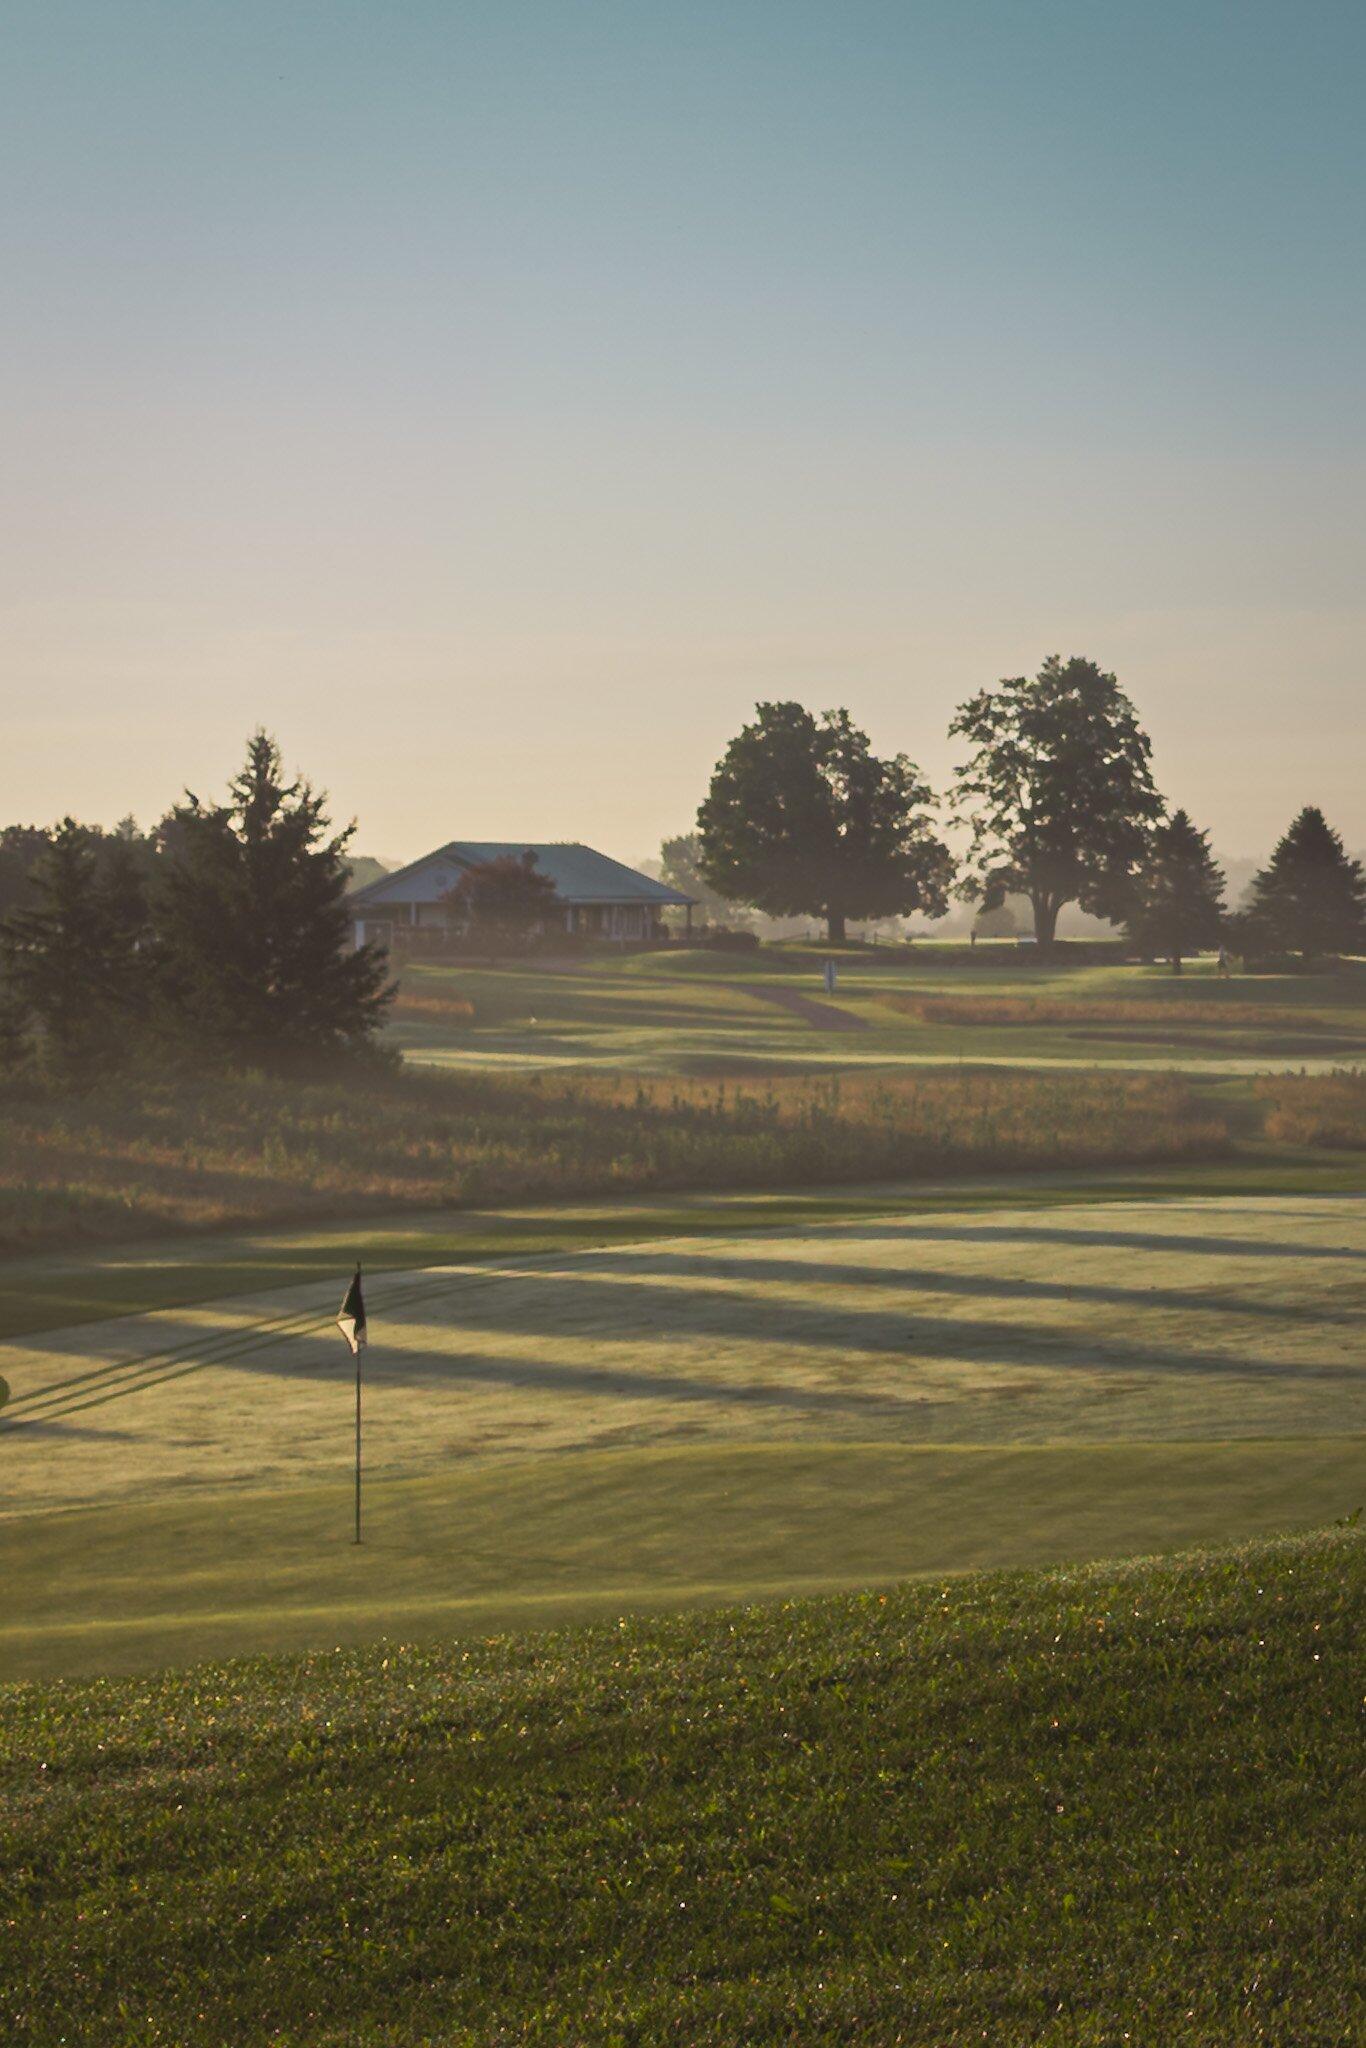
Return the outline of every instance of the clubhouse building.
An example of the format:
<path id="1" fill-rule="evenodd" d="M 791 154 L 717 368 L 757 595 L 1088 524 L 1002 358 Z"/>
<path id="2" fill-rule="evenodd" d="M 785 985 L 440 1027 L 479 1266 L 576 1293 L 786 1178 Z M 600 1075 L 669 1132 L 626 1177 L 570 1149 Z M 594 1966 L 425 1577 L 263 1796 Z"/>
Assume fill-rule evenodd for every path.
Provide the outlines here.
<path id="1" fill-rule="evenodd" d="M 554 882 L 557 898 L 553 913 L 567 934 L 639 943 L 662 935 L 661 912 L 668 908 L 684 908 L 690 925 L 693 899 L 580 843 L 453 842 L 353 893 L 349 899 L 357 946 L 369 939 L 391 939 L 406 931 L 445 936 L 458 929 L 449 899 L 468 870 L 500 858 L 533 856 L 538 872 Z"/>

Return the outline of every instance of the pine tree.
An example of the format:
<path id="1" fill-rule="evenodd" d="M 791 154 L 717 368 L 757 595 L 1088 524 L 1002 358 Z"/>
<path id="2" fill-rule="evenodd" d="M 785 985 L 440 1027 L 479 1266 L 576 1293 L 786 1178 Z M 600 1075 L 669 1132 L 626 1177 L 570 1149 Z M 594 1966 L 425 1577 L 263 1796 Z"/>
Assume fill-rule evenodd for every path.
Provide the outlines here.
<path id="1" fill-rule="evenodd" d="M 1138 950 L 1168 959 L 1174 972 L 1180 975 L 1185 957 L 1218 946 L 1222 934 L 1224 877 L 1210 851 L 1207 834 L 1198 830 L 1185 810 L 1178 810 L 1170 819 L 1154 828 L 1134 880 L 1132 906 L 1126 921 L 1130 943 Z"/>
<path id="2" fill-rule="evenodd" d="M 96 849 L 96 886 L 110 941 L 110 992 L 130 1018 L 145 1021 L 151 1012 L 155 994 L 156 947 L 151 929 L 148 881 L 151 856 L 149 843 L 121 828 L 102 839 Z"/>
<path id="3" fill-rule="evenodd" d="M 5 990 L 5 1041 L 10 1056 L 30 1050 L 44 1067 L 67 1081 L 91 1080 L 121 1062 L 131 1050 L 131 1002 L 135 976 L 132 936 L 116 919 L 101 880 L 92 835 L 67 816 L 56 829 L 31 872 L 32 907 L 14 911 L 0 928 L 0 970 Z"/>
<path id="4" fill-rule="evenodd" d="M 1249 949 L 1273 953 L 1297 953 L 1303 958 L 1357 953 L 1366 948 L 1366 883 L 1360 862 L 1349 858 L 1339 835 L 1329 827 L 1320 810 L 1313 806 L 1302 809 L 1274 850 L 1270 863 L 1252 880 L 1250 905 L 1244 919 L 1244 942 Z"/>
<path id="5" fill-rule="evenodd" d="M 177 1034 L 198 1050 L 275 1067 L 330 1053 L 359 1051 L 371 1044 L 393 991 L 386 986 L 387 956 L 373 945 L 352 949 L 344 900 L 349 884 L 345 855 L 355 827 L 334 834 L 324 809 L 326 798 L 302 779 L 285 780 L 278 746 L 263 730 L 249 741 L 246 760 L 223 805 L 205 805 L 191 793 L 164 823 L 155 915 L 164 968 L 167 1013 Z"/>

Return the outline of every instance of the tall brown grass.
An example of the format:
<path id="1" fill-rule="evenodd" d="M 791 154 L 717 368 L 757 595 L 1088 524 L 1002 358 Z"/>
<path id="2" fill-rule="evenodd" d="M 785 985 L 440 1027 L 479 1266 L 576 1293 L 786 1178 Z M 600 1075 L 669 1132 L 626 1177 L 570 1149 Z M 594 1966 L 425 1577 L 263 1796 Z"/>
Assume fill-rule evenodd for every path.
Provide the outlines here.
<path id="1" fill-rule="evenodd" d="M 1067 998 L 966 993 L 913 995 L 891 994 L 882 999 L 889 1007 L 925 1023 L 1004 1025 L 1143 1024 L 1289 1025 L 1300 1031 L 1324 1028 L 1318 1019 L 1304 1016 L 1292 1008 L 1247 1005 L 1232 996 L 1226 1001 L 1154 999 Z"/>
<path id="2" fill-rule="evenodd" d="M 1323 1075 L 1291 1075 L 1263 1077 L 1255 1083 L 1255 1095 L 1268 1105 L 1265 1118 L 1265 1133 L 1276 1141 L 1328 1148 L 1366 1149 L 1366 1071 L 1339 1070 Z"/>
<path id="3" fill-rule="evenodd" d="M 300 1084 L 258 1075 L 201 1082 L 161 1078 L 64 1103 L 37 1095 L 0 1097 L 0 1251 L 119 1238 L 160 1230 L 304 1220 L 379 1208 L 458 1205 L 663 1189 L 779 1186 L 1219 1155 L 1229 1147 L 1229 1132 L 1176 1077 L 965 1073 L 724 1081 L 553 1076 L 425 1075 L 402 1070 Z"/>
<path id="4" fill-rule="evenodd" d="M 475 1007 L 472 999 L 454 992 L 432 993 L 413 990 L 401 985 L 388 1014 L 390 1021 L 435 1022 L 460 1026 L 474 1023 Z"/>

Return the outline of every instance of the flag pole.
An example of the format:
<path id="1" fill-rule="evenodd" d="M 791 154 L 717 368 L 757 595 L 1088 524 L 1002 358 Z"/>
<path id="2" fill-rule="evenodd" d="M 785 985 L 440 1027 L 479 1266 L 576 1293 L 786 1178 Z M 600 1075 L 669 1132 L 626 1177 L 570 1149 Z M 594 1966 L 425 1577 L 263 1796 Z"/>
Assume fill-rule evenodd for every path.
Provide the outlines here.
<path id="1" fill-rule="evenodd" d="M 367 1342 L 366 1317 L 362 1286 L 361 1266 L 358 1258 L 352 1280 L 346 1292 L 336 1320 L 339 1328 L 353 1355 L 355 1363 L 354 1480 L 354 1508 L 353 1545 L 360 1545 L 362 1540 L 362 1354 Z"/>
<path id="2" fill-rule="evenodd" d="M 361 1527 L 362 1479 L 362 1351 L 358 1348 L 355 1355 L 355 1464 L 354 1487 L 354 1544 L 358 1546 L 362 1542 Z"/>

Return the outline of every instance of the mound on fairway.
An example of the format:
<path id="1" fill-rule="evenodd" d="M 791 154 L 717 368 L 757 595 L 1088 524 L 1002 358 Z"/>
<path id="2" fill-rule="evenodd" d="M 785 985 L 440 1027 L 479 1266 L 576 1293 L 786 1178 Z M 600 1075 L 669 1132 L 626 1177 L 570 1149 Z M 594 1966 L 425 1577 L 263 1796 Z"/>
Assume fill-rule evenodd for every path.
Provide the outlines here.
<path id="1" fill-rule="evenodd" d="M 366 2044 L 869 2044 L 1181 2043 L 1187 2048 L 1327 2048 L 1359 2038 L 1359 1670 L 1363 1545 L 1352 1533 L 1123 1568 L 996 1578 L 541 1636 L 194 1669 L 154 1681 L 23 1688 L 4 1697 L 0 1742 L 7 1815 L 0 1910 L 0 2029 L 13 2048 L 70 2042 Z"/>

